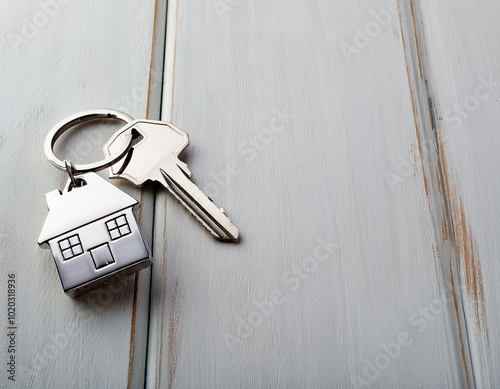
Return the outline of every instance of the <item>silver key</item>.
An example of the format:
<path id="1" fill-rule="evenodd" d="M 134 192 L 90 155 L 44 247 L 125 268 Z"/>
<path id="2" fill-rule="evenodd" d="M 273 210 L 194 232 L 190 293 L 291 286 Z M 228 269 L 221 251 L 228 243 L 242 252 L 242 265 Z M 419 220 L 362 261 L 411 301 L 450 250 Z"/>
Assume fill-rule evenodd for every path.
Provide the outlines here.
<path id="1" fill-rule="evenodd" d="M 225 214 L 223 209 L 218 207 L 189 179 L 192 175 L 186 164 L 178 159 L 178 154 L 189 145 L 189 135 L 168 122 L 139 119 L 122 128 L 111 137 L 104 147 L 105 156 L 115 155 L 117 150 L 123 149 L 130 141 L 130 134 L 132 134 L 135 140 L 128 154 L 120 161 L 110 168 L 110 178 L 124 178 L 140 186 L 147 180 L 158 181 L 175 197 L 216 237 L 223 240 L 234 240 L 238 238 L 239 230 L 229 219 Z"/>

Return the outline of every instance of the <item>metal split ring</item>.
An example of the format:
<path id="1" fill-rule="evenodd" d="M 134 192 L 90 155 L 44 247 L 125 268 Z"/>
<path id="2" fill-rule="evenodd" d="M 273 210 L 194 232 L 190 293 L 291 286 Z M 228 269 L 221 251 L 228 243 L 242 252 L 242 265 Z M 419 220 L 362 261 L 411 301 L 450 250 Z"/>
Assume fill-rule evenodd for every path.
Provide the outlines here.
<path id="1" fill-rule="evenodd" d="M 67 169 L 65 169 L 68 175 L 73 186 L 78 186 L 78 184 L 74 176 L 74 166 L 72 162 L 65 160 L 64 159 L 65 168 Z"/>
<path id="2" fill-rule="evenodd" d="M 55 125 L 48 134 L 45 140 L 44 147 L 45 153 L 50 163 L 62 171 L 68 171 L 68 162 L 61 160 L 55 156 L 53 149 L 56 142 L 61 135 L 68 130 L 76 125 L 89 121 L 107 119 L 115 119 L 120 120 L 128 124 L 132 122 L 133 118 L 122 112 L 113 110 L 95 109 L 78 113 L 70 116 Z M 132 145 L 132 132 L 130 135 L 130 142 L 126 142 L 121 150 L 116 155 L 111 155 L 98 162 L 88 164 L 74 165 L 69 166 L 72 174 L 82 173 L 101 170 L 110 167 L 124 157 L 130 149 Z"/>

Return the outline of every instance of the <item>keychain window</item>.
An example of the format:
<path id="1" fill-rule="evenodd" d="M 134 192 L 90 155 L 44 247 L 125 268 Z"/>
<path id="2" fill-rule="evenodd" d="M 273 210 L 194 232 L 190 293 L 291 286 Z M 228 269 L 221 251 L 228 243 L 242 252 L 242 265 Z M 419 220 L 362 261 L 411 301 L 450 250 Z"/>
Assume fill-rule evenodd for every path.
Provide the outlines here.
<path id="1" fill-rule="evenodd" d="M 83 250 L 79 236 L 77 234 L 62 240 L 58 242 L 61 252 L 63 256 L 64 260 L 68 260 L 74 257 L 83 253 Z"/>
<path id="2" fill-rule="evenodd" d="M 122 215 L 110 220 L 106 224 L 108 231 L 112 240 L 115 240 L 120 238 L 131 233 L 129 225 L 125 215 Z"/>

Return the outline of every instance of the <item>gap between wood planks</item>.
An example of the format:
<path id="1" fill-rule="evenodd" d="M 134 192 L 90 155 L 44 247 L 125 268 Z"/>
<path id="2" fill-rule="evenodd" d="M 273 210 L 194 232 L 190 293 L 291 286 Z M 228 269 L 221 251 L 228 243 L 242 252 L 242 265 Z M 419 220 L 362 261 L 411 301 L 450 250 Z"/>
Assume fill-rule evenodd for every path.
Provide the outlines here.
<path id="1" fill-rule="evenodd" d="M 165 50 L 165 46 L 167 27 L 167 0 L 155 0 L 154 10 L 153 29 L 151 40 L 151 57 L 149 71 L 148 90 L 146 112 L 146 118 L 151 119 L 160 120 L 163 95 L 163 77 L 166 65 Z M 127 385 L 129 389 L 134 387 L 134 372 L 137 373 L 134 368 L 136 345 L 136 326 L 137 306 L 139 302 L 140 273 L 135 273 L 134 294 L 132 312 L 130 342 L 129 361 Z M 148 307 L 146 317 L 146 347 L 143 376 L 144 378 L 142 385 L 146 387 L 148 362 L 149 329 L 151 298 L 151 290 L 152 278 L 150 275 L 147 295 Z M 159 87 L 154 86 L 154 74 L 161 73 L 161 81 Z M 155 213 L 156 191 L 153 197 L 153 216 Z M 141 189 L 141 204 L 143 204 L 144 196 L 144 191 L 148 189 Z M 153 217 L 152 232 L 152 237 L 154 234 L 154 215 Z M 140 222 L 142 213 L 142 206 L 138 216 Z M 151 255 L 153 255 L 153 245 L 151 245 Z M 151 267 L 147 270 L 151 273 Z"/>
<path id="2" fill-rule="evenodd" d="M 450 277 L 451 290 L 457 323 L 461 356 L 468 388 L 475 387 L 475 375 L 480 373 L 474 366 L 474 362 L 470 352 L 472 331 L 476 330 L 485 337 L 486 343 L 489 347 L 489 338 L 485 312 L 484 291 L 480 261 L 476 256 L 475 242 L 465 215 L 462 197 L 446 159 L 446 152 L 442 137 L 442 130 L 438 122 L 432 87 L 432 72 L 427 61 L 423 16 L 420 9 L 414 6 L 413 0 L 398 0 L 401 31 L 414 117 L 426 195 L 438 245 L 435 256 L 436 265 L 440 270 L 443 278 Z M 474 320 L 469 319 L 464 306 L 464 297 L 455 286 L 457 282 L 462 286 L 474 307 Z M 411 23 L 413 28 L 413 35 L 409 31 Z M 461 265 L 465 270 L 465 278 L 461 270 Z M 430 139 L 430 145 L 424 139 Z M 439 275 L 437 274 L 439 287 Z"/>

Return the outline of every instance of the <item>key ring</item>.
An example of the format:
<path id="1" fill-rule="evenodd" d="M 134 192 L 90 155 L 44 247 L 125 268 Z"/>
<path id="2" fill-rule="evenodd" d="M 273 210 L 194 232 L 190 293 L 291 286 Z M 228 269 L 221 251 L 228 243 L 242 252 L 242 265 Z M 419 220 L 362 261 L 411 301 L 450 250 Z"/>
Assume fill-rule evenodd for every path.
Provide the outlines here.
<path id="1" fill-rule="evenodd" d="M 78 113 L 70 116 L 55 125 L 48 134 L 44 143 L 44 150 L 47 157 L 51 164 L 61 170 L 66 171 L 68 170 L 67 164 L 55 156 L 53 149 L 56 142 L 61 135 L 68 130 L 76 125 L 94 120 L 105 119 L 117 119 L 123 121 L 128 124 L 134 120 L 126 114 L 119 111 L 111 110 L 95 109 Z M 111 155 L 98 162 L 88 164 L 72 165 L 72 172 L 76 174 L 78 173 L 93 172 L 108 168 L 124 157 L 130 149 L 132 144 L 132 133 L 131 130 L 129 135 L 130 141 L 115 155 Z"/>

